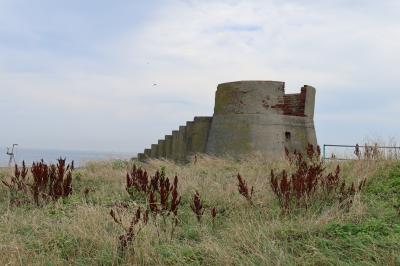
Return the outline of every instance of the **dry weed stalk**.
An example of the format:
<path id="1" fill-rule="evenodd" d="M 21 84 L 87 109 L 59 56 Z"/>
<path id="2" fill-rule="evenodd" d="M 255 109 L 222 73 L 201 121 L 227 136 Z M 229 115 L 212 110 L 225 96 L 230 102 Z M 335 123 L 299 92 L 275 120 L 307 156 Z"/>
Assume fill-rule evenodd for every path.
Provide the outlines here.
<path id="1" fill-rule="evenodd" d="M 217 210 L 214 206 L 211 210 L 212 224 L 214 228 L 215 226 L 215 221 L 217 214 Z"/>
<path id="2" fill-rule="evenodd" d="M 376 143 L 372 146 L 370 146 L 366 143 L 365 142 L 364 149 L 364 159 L 367 160 L 377 160 L 381 158 L 382 156 L 381 152 L 380 152 L 378 144 Z M 359 161 L 362 157 L 362 154 L 360 150 L 360 147 L 357 143 L 355 149 L 354 153 Z"/>
<path id="3" fill-rule="evenodd" d="M 9 189 L 10 193 L 10 204 L 13 206 L 20 206 L 20 205 L 28 203 L 30 201 L 25 197 L 28 193 L 27 185 L 28 177 L 27 179 L 28 170 L 26 167 L 24 160 L 22 163 L 22 167 L 21 171 L 17 165 L 15 165 L 14 172 L 14 176 L 11 177 L 11 182 L 9 183 L 3 180 L 2 181 L 3 184 Z"/>
<path id="4" fill-rule="evenodd" d="M 142 212 L 141 208 L 139 207 L 136 212 L 133 216 L 129 225 L 130 226 L 125 226 L 123 222 L 121 217 L 118 212 L 111 209 L 110 214 L 114 221 L 114 222 L 118 224 L 124 229 L 125 233 L 119 236 L 119 242 L 118 251 L 120 256 L 123 256 L 128 246 L 132 244 L 136 237 L 142 229 L 143 226 L 147 224 L 148 220 L 148 211 Z M 139 225 L 140 220 L 143 222 Z"/>
<path id="5" fill-rule="evenodd" d="M 359 144 L 356 144 L 355 150 L 354 153 L 356 156 L 358 160 L 360 160 L 362 155 L 361 154 L 360 148 Z"/>
<path id="6" fill-rule="evenodd" d="M 246 199 L 252 206 L 254 205 L 252 199 L 254 192 L 253 185 L 250 190 L 244 178 L 239 174 L 237 175 L 238 183 L 238 190 L 241 195 L 246 198 Z"/>
<path id="7" fill-rule="evenodd" d="M 176 175 L 174 178 L 173 184 L 170 183 L 170 179 L 165 175 L 165 169 L 161 169 L 162 172 L 158 171 L 149 179 L 148 173 L 140 168 L 138 168 L 134 165 L 130 173 L 127 173 L 126 182 L 126 189 L 132 196 L 132 189 L 142 193 L 147 200 L 149 210 L 155 215 L 159 214 L 166 215 L 172 214 L 176 217 L 181 198 L 178 192 L 178 178 Z"/>
<path id="8" fill-rule="evenodd" d="M 93 191 L 95 191 L 89 188 L 87 186 L 84 190 L 84 196 L 86 204 L 89 204 L 90 200 L 89 202 L 89 193 Z"/>
<path id="9" fill-rule="evenodd" d="M 217 210 L 215 207 L 211 209 L 211 215 L 213 220 L 215 220 L 217 214 Z"/>
<path id="10" fill-rule="evenodd" d="M 366 179 L 362 179 L 356 187 L 353 182 L 350 186 L 346 188 L 346 185 L 344 180 L 342 183 L 339 192 L 337 193 L 340 206 L 345 210 L 348 211 L 352 205 L 353 204 L 353 200 L 356 193 L 362 191 L 366 184 Z"/>
<path id="11" fill-rule="evenodd" d="M 379 148 L 377 143 L 376 142 L 372 148 L 371 146 L 372 152 L 372 159 L 377 160 L 380 158 L 380 153 Z"/>
<path id="12" fill-rule="evenodd" d="M 12 189 L 18 191 L 24 191 L 26 190 L 26 186 L 27 176 L 28 170 L 25 165 L 25 164 L 24 160 L 22 164 L 22 168 L 20 171 L 17 165 L 15 165 L 14 171 L 14 175 L 15 176 L 11 177 L 11 183 L 9 183 L 3 180 L 2 181 L 3 184 L 10 189 Z"/>
<path id="13" fill-rule="evenodd" d="M 127 173 L 126 178 L 126 190 L 127 190 L 129 194 L 131 194 L 133 188 L 140 192 L 146 193 L 148 192 L 149 184 L 148 176 L 147 172 L 141 169 L 142 168 L 137 168 L 134 164 L 131 170 L 131 171 Z"/>
<path id="14" fill-rule="evenodd" d="M 152 216 L 155 224 L 157 227 L 157 217 L 161 215 L 164 226 L 162 230 L 166 231 L 166 218 L 172 215 L 172 222 L 171 239 L 178 222 L 177 218 L 179 206 L 181 202 L 181 197 L 178 192 L 178 177 L 174 176 L 173 184 L 171 184 L 170 180 L 165 174 L 165 169 L 163 168 L 155 173 L 155 175 L 149 178 L 148 173 L 140 168 L 138 168 L 134 165 L 130 173 L 127 174 L 127 180 L 126 189 L 131 196 L 134 197 L 136 191 L 145 199 L 147 207 L 147 211 L 152 213 Z"/>
<path id="15" fill-rule="evenodd" d="M 277 177 L 272 169 L 271 174 L 270 182 L 272 190 L 278 199 L 283 212 L 287 213 L 296 208 L 300 208 L 304 207 L 307 209 L 317 198 L 326 199 L 337 198 L 340 204 L 355 194 L 356 190 L 353 183 L 348 189 L 346 186 L 345 181 L 341 181 L 340 174 L 340 168 L 338 165 L 334 173 L 325 173 L 325 166 L 321 156 L 320 148 L 314 149 L 313 145 L 309 144 L 306 151 L 306 159 L 301 153 L 295 152 L 291 155 L 286 148 L 286 155 L 292 168 L 294 168 L 289 179 L 288 171 L 284 170 Z M 362 180 L 358 187 L 358 192 L 364 187 L 366 180 Z M 349 199 L 347 202 L 351 202 Z"/>
<path id="16" fill-rule="evenodd" d="M 53 201 L 57 201 L 60 197 L 65 198 L 72 194 L 72 172 L 74 169 L 74 163 L 72 160 L 71 164 L 66 165 L 66 159 L 59 158 L 57 161 L 57 165 L 51 165 L 49 166 L 42 161 L 35 163 L 33 163 L 31 170 L 33 177 L 33 184 L 31 185 L 34 201 L 39 207 L 41 198 L 44 201 L 48 201 L 50 197 Z"/>
<path id="17" fill-rule="evenodd" d="M 364 148 L 364 157 L 366 160 L 370 160 L 372 157 L 372 148 L 367 145 L 369 144 L 365 143 Z"/>
<path id="18" fill-rule="evenodd" d="M 33 162 L 31 169 L 32 177 L 33 175 L 32 183 L 28 183 L 28 170 L 23 160 L 21 171 L 16 164 L 15 166 L 14 175 L 11 179 L 11 183 L 3 182 L 4 185 L 8 187 L 11 193 L 11 197 L 10 201 L 12 205 L 17 205 L 26 204 L 31 202 L 30 197 L 31 196 L 34 203 L 38 206 L 40 206 L 42 202 L 46 203 L 51 199 L 56 202 L 61 197 L 66 198 L 72 194 L 72 172 L 74 169 L 74 165 L 73 160 L 71 164 L 65 165 L 66 159 L 59 158 L 57 165 L 51 165 L 49 166 L 42 160 L 38 162 Z"/>
<path id="19" fill-rule="evenodd" d="M 170 205 L 170 207 L 169 211 L 172 212 L 175 217 L 177 216 L 178 207 L 179 207 L 181 200 L 181 196 L 179 196 L 177 188 L 178 188 L 178 177 L 176 176 L 175 175 L 174 182 L 172 189 L 172 197 Z"/>
<path id="20" fill-rule="evenodd" d="M 201 201 L 201 197 L 198 191 L 196 191 L 193 197 L 193 201 L 190 206 L 192 210 L 196 216 L 197 219 L 200 224 L 201 220 L 201 219 L 204 213 L 204 210 Z"/>

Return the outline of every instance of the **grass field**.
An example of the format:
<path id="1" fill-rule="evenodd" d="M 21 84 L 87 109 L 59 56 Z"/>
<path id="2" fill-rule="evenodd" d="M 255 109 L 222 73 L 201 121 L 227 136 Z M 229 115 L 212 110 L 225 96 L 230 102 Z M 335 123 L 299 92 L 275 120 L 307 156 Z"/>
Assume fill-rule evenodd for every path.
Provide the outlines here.
<path id="1" fill-rule="evenodd" d="M 287 168 L 286 162 L 270 162 L 256 155 L 243 161 L 199 156 L 196 164 L 178 165 L 171 162 L 155 160 L 139 165 L 152 174 L 163 166 L 168 177 L 179 176 L 179 189 L 182 199 L 178 212 L 178 223 L 175 229 L 171 218 L 151 220 L 147 225 L 141 224 L 141 230 L 123 255 L 119 250 L 119 237 L 126 231 L 110 217 L 110 210 L 119 208 L 124 224 L 128 225 L 138 206 L 145 208 L 145 202 L 139 197 L 135 200 L 126 192 L 126 172 L 131 163 L 123 161 L 104 161 L 88 163 L 85 167 L 76 169 L 73 175 L 73 194 L 68 198 L 37 207 L 33 204 L 10 206 L 10 194 L 7 187 L 0 185 L 0 265 L 190 265 L 400 265 L 400 163 L 388 160 L 366 161 L 327 162 L 327 170 L 332 171 L 340 164 L 342 177 L 349 183 L 368 178 L 365 188 L 356 194 L 349 209 L 341 208 L 337 202 L 318 201 L 310 207 L 283 213 L 270 185 L 270 171 Z M 238 191 L 238 182 L 236 177 L 239 172 L 250 186 L 254 186 L 253 207 Z M 200 224 L 189 206 L 196 190 L 201 196 L 204 213 Z M 5 180 L 12 174 L 12 169 L 1 169 L 0 177 Z M 214 221 L 210 213 L 215 206 L 217 213 Z"/>

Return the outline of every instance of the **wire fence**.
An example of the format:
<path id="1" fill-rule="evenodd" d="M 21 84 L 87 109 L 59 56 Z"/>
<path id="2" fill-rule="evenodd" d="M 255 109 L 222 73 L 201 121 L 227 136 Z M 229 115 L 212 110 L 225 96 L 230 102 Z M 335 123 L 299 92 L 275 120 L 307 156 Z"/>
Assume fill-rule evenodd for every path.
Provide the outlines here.
<path id="1" fill-rule="evenodd" d="M 394 146 L 379 146 L 378 144 L 372 145 L 357 145 L 345 145 L 327 144 L 323 144 L 323 159 L 327 160 L 331 159 L 338 160 L 345 160 L 368 159 L 376 160 L 379 159 L 387 159 L 396 160 L 400 159 L 400 147 Z"/>

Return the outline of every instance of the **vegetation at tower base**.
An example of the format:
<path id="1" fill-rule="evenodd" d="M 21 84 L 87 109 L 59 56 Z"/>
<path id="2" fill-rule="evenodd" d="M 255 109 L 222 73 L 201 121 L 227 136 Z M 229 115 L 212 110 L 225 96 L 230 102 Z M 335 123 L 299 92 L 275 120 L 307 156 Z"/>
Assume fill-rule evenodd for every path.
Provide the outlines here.
<path id="1" fill-rule="evenodd" d="M 285 82 L 273 81 L 239 81 L 219 84 L 216 92 L 214 113 L 212 117 L 195 117 L 193 121 L 186 122 L 186 124 L 151 146 L 151 152 L 147 149 L 142 153 L 138 153 L 138 160 L 143 161 L 150 159 L 172 159 L 178 162 L 188 162 L 193 154 L 203 153 L 218 156 L 232 156 L 238 158 L 242 158 L 254 152 L 258 152 L 270 158 L 280 158 L 284 156 L 284 148 L 287 147 L 291 151 L 305 152 L 309 142 L 316 147 L 317 142 L 314 124 L 315 88 L 306 85 L 301 88 L 300 93 L 290 94 L 285 94 Z"/>
<path id="2" fill-rule="evenodd" d="M 399 243 L 400 239 L 400 165 L 397 161 L 384 160 L 327 161 L 321 166 L 324 170 L 318 180 L 330 181 L 316 185 L 314 194 L 307 196 L 307 190 L 297 190 L 302 187 L 300 180 L 320 166 L 320 162 L 307 157 L 300 159 L 290 152 L 290 159 L 283 161 L 271 161 L 260 155 L 252 155 L 240 161 L 234 158 L 222 158 L 199 155 L 196 162 L 183 165 L 163 160 L 149 160 L 145 163 L 133 162 L 109 161 L 93 162 L 73 171 L 72 194 L 57 201 L 50 200 L 44 204 L 11 204 L 12 194 L 6 184 L 0 186 L 0 265 L 10 265 L 80 264 L 85 265 L 187 265 L 381 265 L 398 265 L 400 261 Z M 287 172 L 287 183 L 294 182 L 289 187 L 290 196 L 289 209 L 285 208 L 278 196 L 271 181 L 271 169 L 280 186 L 283 171 Z M 345 204 L 339 200 L 342 180 L 346 183 L 346 191 L 354 185 L 354 190 L 345 202 L 351 200 L 351 204 Z M 9 185 L 14 169 L 0 169 L 0 178 Z M 298 191 L 304 191 L 298 203 L 296 195 Z M 362 180 L 366 180 L 362 189 L 358 189 Z"/>

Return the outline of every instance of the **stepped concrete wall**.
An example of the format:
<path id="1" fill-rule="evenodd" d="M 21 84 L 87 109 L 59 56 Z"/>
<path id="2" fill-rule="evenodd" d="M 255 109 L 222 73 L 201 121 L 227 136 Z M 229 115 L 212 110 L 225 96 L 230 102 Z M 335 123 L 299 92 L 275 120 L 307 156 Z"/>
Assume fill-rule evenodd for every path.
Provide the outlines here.
<path id="1" fill-rule="evenodd" d="M 186 130 L 186 126 L 181 126 L 179 127 L 178 138 L 178 146 L 176 158 L 177 158 L 176 160 L 180 162 L 184 162 L 186 160 L 187 154 L 187 149 L 186 136 L 187 138 Z"/>
<path id="2" fill-rule="evenodd" d="M 160 140 L 158 141 L 158 145 L 157 152 L 158 150 L 157 157 L 158 158 L 165 158 L 165 140 Z"/>
<path id="3" fill-rule="evenodd" d="M 190 133 L 188 136 L 189 153 L 190 155 L 196 153 L 205 153 L 208 139 L 208 136 L 212 121 L 212 117 L 195 117 L 194 120 L 192 128 Z"/>
<path id="4" fill-rule="evenodd" d="M 168 159 L 173 159 L 172 154 L 172 135 L 166 135 L 165 138 L 165 158 Z"/>
<path id="5" fill-rule="evenodd" d="M 281 157 L 284 153 L 285 146 L 290 150 L 304 151 L 308 143 L 318 145 L 314 126 L 315 88 L 307 85 L 303 86 L 298 94 L 285 94 L 285 82 L 273 81 L 238 81 L 218 85 L 215 100 L 214 117 L 195 117 L 193 121 L 188 121 L 185 126 L 180 126 L 178 131 L 173 131 L 171 135 L 167 135 L 164 140 L 159 140 L 158 144 L 154 144 L 142 154 L 137 155 L 140 160 L 148 158 L 164 158 L 186 163 L 189 157 L 197 153 L 205 153 L 220 156 L 228 155 L 236 157 L 240 157 L 250 153 L 257 152 L 269 157 Z"/>
<path id="6" fill-rule="evenodd" d="M 179 131 L 175 130 L 173 131 L 172 132 L 172 154 L 171 158 L 176 161 L 178 160 L 178 153 L 179 155 L 178 147 Z"/>

